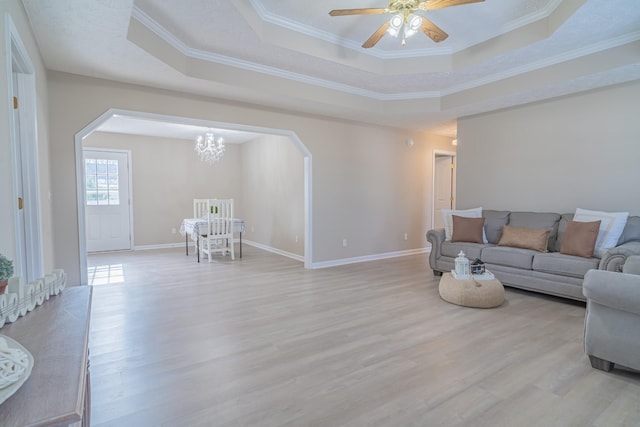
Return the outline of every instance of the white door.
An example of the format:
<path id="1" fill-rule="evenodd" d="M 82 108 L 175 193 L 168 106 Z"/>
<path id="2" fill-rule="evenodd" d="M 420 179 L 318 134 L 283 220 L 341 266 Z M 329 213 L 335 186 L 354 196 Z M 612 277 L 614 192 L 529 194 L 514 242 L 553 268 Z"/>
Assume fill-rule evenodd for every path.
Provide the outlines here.
<path id="1" fill-rule="evenodd" d="M 29 242 L 26 236 L 26 226 L 24 210 L 24 177 L 22 165 L 23 165 L 23 142 L 20 132 L 21 128 L 20 111 L 18 107 L 21 97 L 19 95 L 18 74 L 13 72 L 13 90 L 15 95 L 14 99 L 13 120 L 15 144 L 14 143 L 15 150 L 14 154 L 16 159 L 14 173 L 14 177 L 18 208 L 16 241 L 18 249 L 16 256 L 23 262 L 16 262 L 15 275 L 25 278 L 27 280 L 35 280 L 37 277 L 29 277 L 26 264 L 28 257 L 27 248 Z"/>
<path id="2" fill-rule="evenodd" d="M 88 252 L 123 250 L 131 250 L 130 186 L 129 177 L 129 154 L 125 151 L 96 150 L 84 149 L 86 235 Z"/>
<path id="3" fill-rule="evenodd" d="M 452 209 L 454 200 L 453 196 L 454 174 L 454 157 L 450 155 L 438 155 L 435 157 L 434 184 L 434 228 L 444 228 L 442 216 L 442 209 Z"/>
<path id="4" fill-rule="evenodd" d="M 43 255 L 39 182 L 38 173 L 38 159 L 35 106 L 36 93 L 35 86 L 35 80 L 30 63 L 24 52 L 19 52 L 12 39 L 11 59 L 12 73 L 13 116 L 11 126 L 13 173 L 12 177 L 14 193 L 16 198 L 15 202 L 16 222 L 15 226 L 16 240 L 16 252 L 14 262 L 14 274 L 23 278 L 24 282 L 30 282 L 44 275 L 44 268 Z"/>

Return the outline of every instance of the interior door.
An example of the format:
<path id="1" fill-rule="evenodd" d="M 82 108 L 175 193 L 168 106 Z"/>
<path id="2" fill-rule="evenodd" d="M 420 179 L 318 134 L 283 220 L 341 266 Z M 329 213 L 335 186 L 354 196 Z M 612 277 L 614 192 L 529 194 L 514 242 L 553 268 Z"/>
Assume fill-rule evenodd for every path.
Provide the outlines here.
<path id="1" fill-rule="evenodd" d="M 11 61 L 12 65 L 12 79 L 13 115 L 11 125 L 11 137 L 13 173 L 12 179 L 15 198 L 15 224 L 16 250 L 14 262 L 14 274 L 23 278 L 26 282 L 30 282 L 44 275 L 44 270 L 39 182 L 38 173 L 38 148 L 36 125 L 36 89 L 34 75 L 28 59 L 17 52 L 12 39 Z"/>
<path id="2" fill-rule="evenodd" d="M 129 154 L 125 151 L 98 150 L 84 149 L 85 189 L 85 203 L 87 251 L 92 252 L 123 250 L 131 249 L 131 235 Z"/>
<path id="3" fill-rule="evenodd" d="M 14 178 L 18 209 L 16 238 L 17 250 L 16 256 L 22 262 L 16 262 L 14 274 L 18 276 L 22 277 L 28 280 L 33 280 L 37 277 L 29 277 L 26 261 L 28 258 L 27 247 L 29 244 L 26 233 L 26 224 L 24 210 L 24 181 L 23 160 L 23 141 L 21 135 L 21 122 L 19 105 L 21 97 L 19 93 L 18 73 L 12 72 L 13 84 L 13 92 L 15 95 L 13 105 L 13 124 L 15 143 L 15 154 L 16 159 L 15 163 Z"/>
<path id="4" fill-rule="evenodd" d="M 442 209 L 452 209 L 454 200 L 453 193 L 454 171 L 454 157 L 450 155 L 439 155 L 435 157 L 434 187 L 435 191 L 434 198 L 434 228 L 444 228 L 442 213 Z"/>

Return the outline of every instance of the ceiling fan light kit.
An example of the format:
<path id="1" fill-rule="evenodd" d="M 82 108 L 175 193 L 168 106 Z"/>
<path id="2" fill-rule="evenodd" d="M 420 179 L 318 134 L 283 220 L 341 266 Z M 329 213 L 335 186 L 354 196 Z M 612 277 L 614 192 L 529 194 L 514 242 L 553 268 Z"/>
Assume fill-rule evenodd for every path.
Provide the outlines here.
<path id="1" fill-rule="evenodd" d="M 387 33 L 394 37 L 398 37 L 399 34 L 402 33 L 402 45 L 404 46 L 406 43 L 405 39 L 411 37 L 419 31 L 422 25 L 422 17 L 415 14 L 411 14 L 406 17 L 400 14 L 397 14 L 392 17 L 389 22 L 389 28 L 387 29 Z"/>
<path id="2" fill-rule="evenodd" d="M 410 37 L 420 31 L 437 43 L 446 39 L 449 35 L 424 16 L 414 13 L 418 11 L 426 11 L 439 9 L 471 3 L 483 2 L 483 0 L 390 0 L 388 8 L 375 8 L 343 9 L 333 10 L 328 13 L 332 16 L 363 15 L 370 14 L 385 14 L 389 13 L 394 14 L 389 20 L 382 24 L 362 46 L 364 48 L 371 48 L 387 33 L 397 38 L 402 33 L 402 46 L 406 44 L 405 39 Z"/>

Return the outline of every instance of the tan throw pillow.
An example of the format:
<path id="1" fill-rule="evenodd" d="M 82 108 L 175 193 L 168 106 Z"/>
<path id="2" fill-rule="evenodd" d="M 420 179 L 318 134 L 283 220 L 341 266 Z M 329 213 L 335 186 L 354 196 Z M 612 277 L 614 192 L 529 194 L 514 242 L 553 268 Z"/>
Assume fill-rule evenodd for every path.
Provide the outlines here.
<path id="1" fill-rule="evenodd" d="M 483 227 L 485 219 L 484 217 L 476 218 L 471 218 L 454 215 L 452 217 L 453 231 L 451 241 L 454 242 L 460 242 L 483 243 Z"/>
<path id="2" fill-rule="evenodd" d="M 526 228 L 512 227 L 505 225 L 503 228 L 502 236 L 497 246 L 506 246 L 533 250 L 541 252 L 547 252 L 548 239 L 552 229 L 530 229 Z"/>
<path id="3" fill-rule="evenodd" d="M 567 226 L 561 246 L 560 253 L 569 255 L 573 255 L 588 258 L 593 258 L 594 250 L 600 227 L 602 221 L 598 220 L 599 221 L 587 222 L 571 221 Z"/>

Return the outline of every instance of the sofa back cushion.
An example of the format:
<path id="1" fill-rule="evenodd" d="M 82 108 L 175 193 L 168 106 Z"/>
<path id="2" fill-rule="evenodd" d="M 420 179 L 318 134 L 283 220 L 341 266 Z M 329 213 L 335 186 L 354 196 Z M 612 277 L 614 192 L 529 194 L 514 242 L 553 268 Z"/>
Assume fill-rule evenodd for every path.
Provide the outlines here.
<path id="1" fill-rule="evenodd" d="M 559 222 L 557 236 L 554 249 L 555 252 L 559 252 L 564 238 L 564 234 L 569 223 L 573 220 L 574 214 L 572 213 L 568 213 L 566 214 L 562 214 Z"/>
<path id="2" fill-rule="evenodd" d="M 540 252 L 548 252 L 548 239 L 552 229 L 551 228 L 543 229 L 523 228 L 506 225 L 503 228 L 503 233 L 498 245 L 532 250 Z"/>
<path id="3" fill-rule="evenodd" d="M 497 244 L 499 241 L 502 235 L 503 226 L 508 224 L 510 215 L 510 211 L 487 210 L 483 210 L 482 215 L 485 219 L 484 228 L 487 240 L 490 243 Z"/>
<path id="4" fill-rule="evenodd" d="M 454 242 L 459 242 L 484 243 L 483 236 L 483 226 L 485 219 L 484 217 L 476 218 L 471 218 L 454 215 L 452 216 L 453 224 L 453 229 L 451 241 Z"/>
<path id="5" fill-rule="evenodd" d="M 523 212 L 511 212 L 508 225 L 512 227 L 535 229 L 551 229 L 547 246 L 548 251 L 555 251 L 557 235 L 561 215 L 556 213 Z"/>
<path id="6" fill-rule="evenodd" d="M 625 225 L 622 235 L 618 241 L 618 245 L 631 241 L 640 241 L 640 216 L 629 216 Z"/>
<path id="7" fill-rule="evenodd" d="M 451 241 L 453 232 L 453 215 L 461 217 L 474 218 L 478 218 L 482 217 L 482 207 L 477 207 L 479 208 L 474 208 L 462 210 L 458 210 L 442 209 L 441 211 L 444 225 L 445 233 L 445 241 Z"/>
<path id="8" fill-rule="evenodd" d="M 599 221 L 585 222 L 571 221 L 568 225 L 562 239 L 560 253 L 588 258 L 593 258 L 594 250 L 600 227 L 602 221 L 598 220 Z"/>

